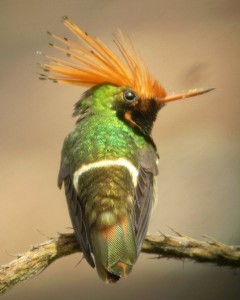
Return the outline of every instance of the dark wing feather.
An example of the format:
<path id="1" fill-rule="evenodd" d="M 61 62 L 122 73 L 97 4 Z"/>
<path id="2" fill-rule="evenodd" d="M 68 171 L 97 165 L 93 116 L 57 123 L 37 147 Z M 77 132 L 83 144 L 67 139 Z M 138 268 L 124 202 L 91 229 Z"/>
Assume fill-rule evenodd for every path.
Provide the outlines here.
<path id="1" fill-rule="evenodd" d="M 138 254 L 140 253 L 142 244 L 146 234 L 150 215 L 151 214 L 152 206 L 154 199 L 154 176 L 158 174 L 157 161 L 157 155 L 155 150 L 151 149 L 146 150 L 142 153 L 141 158 L 138 179 L 135 196 L 135 204 L 134 209 L 135 221 L 136 239 Z"/>
<path id="2" fill-rule="evenodd" d="M 88 235 L 86 224 L 84 220 L 84 208 L 81 201 L 74 188 L 70 171 L 67 163 L 63 160 L 61 163 L 58 179 L 58 185 L 61 189 L 63 181 L 64 182 L 66 198 L 67 200 L 69 212 L 72 223 L 77 240 L 86 259 L 91 266 L 95 268 L 95 264 L 91 252 L 91 247 Z"/>

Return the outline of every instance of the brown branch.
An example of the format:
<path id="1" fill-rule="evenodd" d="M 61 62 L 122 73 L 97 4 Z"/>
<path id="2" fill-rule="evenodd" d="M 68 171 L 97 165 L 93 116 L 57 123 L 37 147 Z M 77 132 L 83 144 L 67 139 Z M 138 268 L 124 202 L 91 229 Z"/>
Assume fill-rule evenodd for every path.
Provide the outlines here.
<path id="1" fill-rule="evenodd" d="M 219 265 L 234 267 L 240 267 L 240 246 L 228 246 L 217 241 L 207 237 L 208 241 L 199 241 L 175 232 L 177 236 L 173 236 L 162 234 L 158 236 L 148 235 L 143 243 L 142 252 L 159 255 L 158 257 L 176 258 L 181 259 L 186 258 L 200 262 L 210 262 Z M 65 256 L 81 251 L 75 239 L 74 234 L 61 234 L 56 238 L 52 238 L 41 244 L 36 246 L 33 246 L 31 250 L 23 254 L 18 255 L 16 259 L 9 263 L 0 267 L 0 294 L 4 293 L 20 281 L 26 280 L 40 273 L 54 261 L 59 258 Z"/>

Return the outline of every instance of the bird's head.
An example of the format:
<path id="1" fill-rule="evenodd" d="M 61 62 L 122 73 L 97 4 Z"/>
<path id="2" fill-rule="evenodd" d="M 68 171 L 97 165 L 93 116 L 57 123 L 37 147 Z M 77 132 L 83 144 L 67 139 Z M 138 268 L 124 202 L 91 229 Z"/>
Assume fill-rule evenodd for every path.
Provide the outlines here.
<path id="1" fill-rule="evenodd" d="M 92 87 L 85 94 L 81 105 L 81 100 L 74 109 L 77 115 L 78 105 L 81 110 L 92 105 L 94 109 L 100 111 L 104 109 L 110 109 L 115 112 L 118 117 L 131 126 L 145 135 L 150 135 L 152 127 L 158 112 L 166 103 L 172 101 L 202 94 L 213 89 L 194 89 L 183 93 L 168 95 L 164 89 L 157 80 L 152 77 L 142 59 L 138 57 L 131 42 L 119 31 L 118 36 L 114 36 L 113 40 L 122 55 L 122 59 L 113 52 L 101 41 L 92 37 L 82 30 L 65 16 L 63 19 L 64 24 L 79 40 L 79 42 L 75 42 L 66 38 L 62 38 L 54 34 L 49 33 L 53 38 L 66 46 L 64 47 L 50 43 L 51 46 L 61 51 L 67 55 L 68 59 L 61 59 L 49 56 L 45 56 L 48 61 L 43 66 L 45 73 L 40 75 L 40 79 L 49 79 L 60 83 Z"/>

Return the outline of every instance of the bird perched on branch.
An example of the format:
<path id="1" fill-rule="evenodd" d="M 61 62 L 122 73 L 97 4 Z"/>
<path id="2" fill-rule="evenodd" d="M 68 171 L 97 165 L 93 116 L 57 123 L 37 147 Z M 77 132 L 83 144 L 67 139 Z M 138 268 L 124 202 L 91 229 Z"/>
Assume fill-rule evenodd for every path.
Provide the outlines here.
<path id="1" fill-rule="evenodd" d="M 130 272 L 139 255 L 147 230 L 152 207 L 154 202 L 154 179 L 158 172 L 157 164 L 158 158 L 157 150 L 151 135 L 153 124 L 160 109 L 168 102 L 205 93 L 212 89 L 196 89 L 183 93 L 168 96 L 163 87 L 152 77 L 143 61 L 137 55 L 130 41 L 125 37 L 121 31 L 113 39 L 121 55 L 121 58 L 109 49 L 103 42 L 90 36 L 66 17 L 63 20 L 65 26 L 78 38 L 77 42 L 49 33 L 58 43 L 50 45 L 66 54 L 69 59 L 63 59 L 47 56 L 48 62 L 43 65 L 45 73 L 40 76 L 41 79 L 49 79 L 59 83 L 90 87 L 74 107 L 73 117 L 77 117 L 76 127 L 66 138 L 63 145 L 58 182 L 60 188 L 64 185 L 70 215 L 77 240 L 87 261 L 92 267 L 96 266 L 100 278 L 106 282 L 115 282 L 122 277 L 126 277 Z"/>

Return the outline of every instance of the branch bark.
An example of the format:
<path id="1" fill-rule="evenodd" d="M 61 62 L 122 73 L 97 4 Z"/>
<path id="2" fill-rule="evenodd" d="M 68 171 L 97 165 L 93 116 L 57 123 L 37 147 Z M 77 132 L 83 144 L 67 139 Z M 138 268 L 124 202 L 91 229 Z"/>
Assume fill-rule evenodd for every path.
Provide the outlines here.
<path id="1" fill-rule="evenodd" d="M 176 236 L 162 234 L 158 236 L 147 235 L 143 244 L 142 252 L 157 255 L 157 258 L 169 258 L 182 259 L 187 258 L 199 262 L 205 262 L 212 263 L 223 266 L 227 266 L 235 268 L 240 267 L 240 246 L 230 246 L 226 245 L 206 236 L 203 236 L 209 240 L 205 241 L 200 241 L 178 233 L 175 231 Z M 73 234 L 59 234 L 59 236 L 55 238 L 51 238 L 39 245 L 34 246 L 26 253 L 17 255 L 16 259 L 9 263 L 0 267 L 0 294 L 4 293 L 19 282 L 29 279 L 34 276 L 39 274 L 53 262 L 59 258 L 81 251 Z"/>

